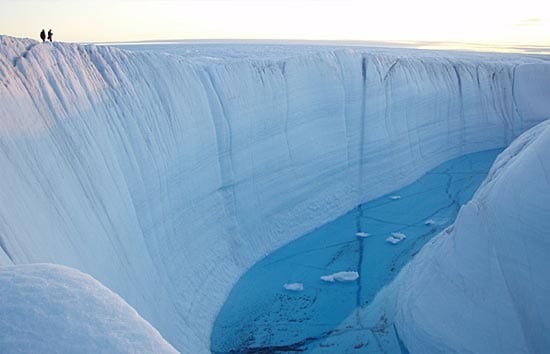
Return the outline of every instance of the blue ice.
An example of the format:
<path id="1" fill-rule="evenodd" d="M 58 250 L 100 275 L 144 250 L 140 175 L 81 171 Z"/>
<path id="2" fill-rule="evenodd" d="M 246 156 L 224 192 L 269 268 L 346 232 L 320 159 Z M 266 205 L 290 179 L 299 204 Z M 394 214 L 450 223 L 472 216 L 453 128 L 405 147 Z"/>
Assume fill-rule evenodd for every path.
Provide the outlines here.
<path id="1" fill-rule="evenodd" d="M 270 352 L 326 350 L 342 352 L 348 349 L 363 353 L 370 344 L 370 350 L 384 349 L 375 347 L 365 338 L 363 342 L 357 335 L 335 335 L 334 329 L 357 308 L 367 306 L 382 287 L 391 282 L 399 271 L 428 241 L 453 223 L 461 206 L 468 202 L 487 174 L 492 163 L 501 150 L 491 150 L 463 156 L 441 164 L 410 185 L 357 207 L 346 214 L 275 251 L 254 265 L 238 282 L 232 290 L 215 323 L 211 340 L 212 351 L 216 353 L 237 352 Z M 348 272 L 345 281 L 322 281 L 321 277 L 330 276 L 340 272 Z M 359 277 L 354 280 L 351 272 L 357 272 Z"/>

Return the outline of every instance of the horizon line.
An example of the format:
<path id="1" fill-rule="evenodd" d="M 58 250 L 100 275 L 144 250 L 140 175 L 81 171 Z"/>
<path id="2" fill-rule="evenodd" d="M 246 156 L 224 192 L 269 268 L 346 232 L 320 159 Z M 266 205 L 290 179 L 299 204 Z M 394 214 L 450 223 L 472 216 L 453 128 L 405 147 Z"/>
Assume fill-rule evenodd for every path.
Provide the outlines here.
<path id="1" fill-rule="evenodd" d="M 171 44 L 213 44 L 217 43 L 224 44 L 281 44 L 300 45 L 298 44 L 359 46 L 362 45 L 369 46 L 392 47 L 416 49 L 451 50 L 456 50 L 482 52 L 496 52 L 518 54 L 535 54 L 550 55 L 550 45 L 530 44 L 524 44 L 511 42 L 507 43 L 489 43 L 466 41 L 407 40 L 368 40 L 346 39 L 293 39 L 271 38 L 197 38 L 193 39 L 185 38 L 179 38 L 175 39 L 148 39 L 142 40 L 118 41 L 78 42 L 82 44 L 109 45 L 144 45 L 148 44 L 152 45 Z"/>
<path id="2" fill-rule="evenodd" d="M 490 43 L 467 41 L 418 40 L 371 40 L 349 39 L 304 39 L 294 38 L 290 39 L 278 38 L 174 38 L 162 39 L 125 40 L 109 41 L 69 41 L 65 42 L 86 45 L 97 45 L 104 46 L 111 45 L 115 46 L 126 45 L 139 45 L 186 44 L 250 44 L 311 45 L 362 46 L 399 48 L 431 50 L 441 50 L 462 51 L 485 52 L 537 55 L 550 55 L 550 45 L 534 44 L 524 44 L 512 42 L 504 43 Z M 4 34 L 0 34 L 2 36 L 17 38 L 25 38 L 38 41 L 37 39 L 28 37 L 20 37 Z"/>

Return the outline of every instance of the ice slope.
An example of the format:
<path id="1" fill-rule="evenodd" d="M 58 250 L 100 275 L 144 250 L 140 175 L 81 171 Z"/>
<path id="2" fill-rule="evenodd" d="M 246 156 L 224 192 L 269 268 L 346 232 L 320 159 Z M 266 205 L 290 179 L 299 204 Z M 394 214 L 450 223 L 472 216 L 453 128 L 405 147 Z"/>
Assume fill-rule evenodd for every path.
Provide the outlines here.
<path id="1" fill-rule="evenodd" d="M 88 275 L 67 267 L 49 264 L 31 264 L 33 265 L 0 266 L 0 351 L 6 353 L 176 353 L 175 349 L 163 339 L 158 332 L 122 299 Z"/>
<path id="2" fill-rule="evenodd" d="M 505 146 L 517 135 L 549 116 L 548 89 L 550 66 L 540 59 L 518 56 L 478 55 L 355 48 L 319 49 L 292 47 L 265 58 L 240 57 L 229 61 L 157 52 L 130 52 L 113 48 L 57 43 L 43 43 L 1 36 L 0 49 L 0 264 L 46 262 L 68 265 L 90 274 L 121 296 L 181 352 L 208 352 L 211 326 L 232 285 L 244 271 L 265 254 L 361 203 L 407 184 L 441 162 L 466 153 Z"/>
<path id="3" fill-rule="evenodd" d="M 401 338 L 411 353 L 457 352 L 489 353 L 545 353 L 550 347 L 548 332 L 550 328 L 550 284 L 546 270 L 550 265 L 548 255 L 550 245 L 550 121 L 546 121 L 525 133 L 498 157 L 488 176 L 471 201 L 462 208 L 453 227 L 435 238 L 407 265 L 390 286 L 379 294 L 373 305 L 362 311 L 373 319 L 382 316 L 394 322 Z"/>

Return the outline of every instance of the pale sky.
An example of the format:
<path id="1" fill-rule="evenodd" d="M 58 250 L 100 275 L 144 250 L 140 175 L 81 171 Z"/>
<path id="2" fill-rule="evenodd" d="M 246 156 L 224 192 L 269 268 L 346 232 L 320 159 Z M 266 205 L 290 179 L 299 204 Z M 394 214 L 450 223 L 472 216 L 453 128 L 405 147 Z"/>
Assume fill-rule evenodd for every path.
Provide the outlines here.
<path id="1" fill-rule="evenodd" d="M 516 44 L 550 46 L 550 0 L 462 0 L 458 1 L 434 0 L 258 0 L 101 0 L 94 1 L 74 0 L 0 0 L 0 34 L 38 39 L 38 34 L 42 28 L 53 29 L 55 40 L 77 42 L 98 42 L 176 39 L 282 39 L 400 41 L 452 41 L 491 44 Z"/>

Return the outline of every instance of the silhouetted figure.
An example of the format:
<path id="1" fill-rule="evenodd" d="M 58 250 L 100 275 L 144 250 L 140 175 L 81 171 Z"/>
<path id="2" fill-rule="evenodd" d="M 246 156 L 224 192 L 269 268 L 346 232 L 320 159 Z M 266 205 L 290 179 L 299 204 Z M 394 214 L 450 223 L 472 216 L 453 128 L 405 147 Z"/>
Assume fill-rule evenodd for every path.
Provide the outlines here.
<path id="1" fill-rule="evenodd" d="M 43 28 L 42 31 L 40 33 L 40 38 L 41 38 L 43 42 L 45 42 L 46 36 L 45 30 Z"/>
<path id="2" fill-rule="evenodd" d="M 51 29 L 49 29 L 47 37 L 50 42 L 52 42 L 52 39 L 53 33 Z"/>

